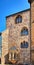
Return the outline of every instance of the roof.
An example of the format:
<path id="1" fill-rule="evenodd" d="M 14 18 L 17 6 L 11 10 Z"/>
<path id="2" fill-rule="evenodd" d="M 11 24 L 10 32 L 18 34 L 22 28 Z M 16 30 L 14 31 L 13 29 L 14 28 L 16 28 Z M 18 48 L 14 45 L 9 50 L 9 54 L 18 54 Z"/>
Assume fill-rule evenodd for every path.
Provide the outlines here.
<path id="1" fill-rule="evenodd" d="M 30 11 L 30 7 L 29 9 L 24 10 L 13 14 L 6 16 L 6 18 L 16 15 L 16 14 L 28 11 Z"/>

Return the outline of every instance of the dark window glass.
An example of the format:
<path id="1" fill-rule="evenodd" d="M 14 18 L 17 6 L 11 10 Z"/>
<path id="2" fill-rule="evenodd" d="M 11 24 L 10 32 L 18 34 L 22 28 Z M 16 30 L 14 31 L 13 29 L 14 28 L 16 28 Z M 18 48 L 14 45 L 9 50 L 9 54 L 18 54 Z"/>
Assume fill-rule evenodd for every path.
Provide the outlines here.
<path id="1" fill-rule="evenodd" d="M 28 48 L 28 42 L 23 41 L 25 42 L 21 43 L 21 48 Z"/>
<path id="2" fill-rule="evenodd" d="M 16 59 L 16 53 L 14 53 L 14 59 Z"/>
<path id="3" fill-rule="evenodd" d="M 28 29 L 24 27 L 21 31 L 21 35 L 28 35 Z"/>
<path id="4" fill-rule="evenodd" d="M 28 65 L 30 64 L 26 64 L 24 65 Z"/>
<path id="5" fill-rule="evenodd" d="M 11 53 L 11 61 L 13 58 L 13 53 Z"/>
<path id="6" fill-rule="evenodd" d="M 16 23 L 21 23 L 22 21 L 22 16 L 18 15 L 16 18 L 15 23 L 18 24 Z"/>

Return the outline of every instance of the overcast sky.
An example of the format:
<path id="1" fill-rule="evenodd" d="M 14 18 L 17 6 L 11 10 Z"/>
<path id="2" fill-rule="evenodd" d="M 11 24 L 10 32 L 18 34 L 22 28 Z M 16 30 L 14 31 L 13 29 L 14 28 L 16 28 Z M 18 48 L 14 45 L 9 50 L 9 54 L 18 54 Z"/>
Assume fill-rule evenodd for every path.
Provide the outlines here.
<path id="1" fill-rule="evenodd" d="M 28 0 L 0 0 L 0 32 L 4 31 L 6 28 L 6 16 L 7 16 L 14 13 L 19 12 L 23 10 L 31 8 L 30 7 L 30 3 L 29 5 Z"/>

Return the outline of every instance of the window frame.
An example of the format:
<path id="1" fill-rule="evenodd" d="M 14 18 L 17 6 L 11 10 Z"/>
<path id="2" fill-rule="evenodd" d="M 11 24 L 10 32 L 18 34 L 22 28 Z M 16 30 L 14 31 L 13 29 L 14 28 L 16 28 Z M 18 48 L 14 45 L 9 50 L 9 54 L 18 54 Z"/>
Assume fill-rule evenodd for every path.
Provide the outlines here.
<path id="1" fill-rule="evenodd" d="M 25 36 L 28 35 L 28 28 L 27 27 L 23 27 L 21 31 L 21 36 Z"/>
<path id="2" fill-rule="evenodd" d="M 23 41 L 22 43 L 21 41 L 21 48 L 28 48 L 28 42 L 27 41 Z M 23 46 L 22 47 L 22 45 L 23 45 Z M 26 47 L 26 45 L 27 45 L 27 46 Z"/>
<path id="3" fill-rule="evenodd" d="M 18 15 L 15 20 L 15 24 L 22 23 L 22 16 L 20 15 Z"/>

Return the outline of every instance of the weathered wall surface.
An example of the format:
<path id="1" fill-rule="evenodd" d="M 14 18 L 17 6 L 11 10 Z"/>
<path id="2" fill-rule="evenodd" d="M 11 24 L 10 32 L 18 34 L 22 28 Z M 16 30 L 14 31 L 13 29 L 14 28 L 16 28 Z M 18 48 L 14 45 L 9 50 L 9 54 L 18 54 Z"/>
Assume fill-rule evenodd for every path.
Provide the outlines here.
<path id="1" fill-rule="evenodd" d="M 30 15 L 30 11 L 26 11 L 26 12 L 16 14 L 16 15 L 8 17 L 6 21 L 7 30 L 6 31 L 2 33 L 2 65 L 6 65 L 4 64 L 5 62 L 5 56 L 8 52 L 10 50 L 8 50 L 11 46 L 15 46 L 19 49 L 20 53 L 20 58 L 22 58 L 18 61 L 23 62 L 30 62 Z M 34 49 L 34 0 L 31 4 L 31 49 Z M 21 36 L 21 31 L 23 27 L 27 27 L 29 32 L 28 31 L 28 35 L 26 36 Z M 22 23 L 16 24 L 15 23 L 15 18 L 19 15 L 23 16 L 22 17 Z M 24 42 L 22 41 L 27 41 L 28 43 L 28 48 L 24 49 L 26 48 L 21 49 L 21 42 Z M 31 57 L 33 61 L 34 59 L 34 51 L 31 51 L 32 52 L 31 56 L 32 55 Z M 8 31 L 8 29 L 9 29 L 9 30 Z"/>
<path id="2" fill-rule="evenodd" d="M 22 63 L 25 58 L 25 62 L 26 60 L 27 62 L 30 61 L 30 11 L 26 11 L 26 12 L 15 14 L 17 15 L 12 16 L 7 18 L 7 23 L 6 21 L 7 25 L 7 28 L 9 28 L 9 49 L 11 46 L 15 46 L 13 45 L 17 46 L 17 47 L 21 53 L 21 57 L 22 61 L 21 59 Z M 28 29 L 28 35 L 26 36 L 21 36 L 21 31 L 23 27 L 27 27 Z M 23 16 L 22 17 L 22 23 L 15 24 L 15 18 L 19 15 Z M 22 41 L 27 41 L 28 43 L 28 48 L 26 50 L 25 48 L 21 49 L 21 42 L 24 42 Z M 25 53 L 25 57 L 24 55 Z M 24 58 L 24 59 L 23 60 L 23 58 Z M 29 61 L 27 61 L 27 60 L 28 60 Z"/>
<path id="3" fill-rule="evenodd" d="M 31 4 L 31 36 L 32 44 L 34 47 L 34 0 Z"/>
<path id="4" fill-rule="evenodd" d="M 1 61 L 1 65 L 6 65 L 4 64 L 5 62 L 5 55 L 7 55 L 8 51 L 8 40 L 9 30 L 7 28 L 2 34 L 2 56 Z"/>
<path id="5" fill-rule="evenodd" d="M 31 50 L 32 48 L 31 55 L 32 53 L 31 58 L 33 62 L 34 60 L 34 50 L 33 52 L 34 48 L 34 0 L 31 4 Z"/>

